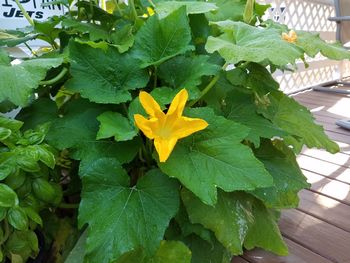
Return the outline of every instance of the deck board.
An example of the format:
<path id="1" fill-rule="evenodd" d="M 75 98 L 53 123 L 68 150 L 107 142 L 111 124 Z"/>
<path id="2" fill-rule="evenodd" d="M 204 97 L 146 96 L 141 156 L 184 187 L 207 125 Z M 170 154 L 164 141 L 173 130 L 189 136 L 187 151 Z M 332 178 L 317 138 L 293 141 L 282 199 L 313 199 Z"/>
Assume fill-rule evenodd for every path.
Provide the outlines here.
<path id="1" fill-rule="evenodd" d="M 302 190 L 299 195 L 301 201 L 298 208 L 284 211 L 281 216 L 280 225 L 281 231 L 289 248 L 290 254 L 286 257 L 280 257 L 266 251 L 259 249 L 246 252 L 243 256 L 246 261 L 252 263 L 327 263 L 331 262 L 350 263 L 350 144 L 350 131 L 338 127 L 334 122 L 339 119 L 350 119 L 350 96 L 311 91 L 306 91 L 293 96 L 296 101 L 309 108 L 315 118 L 316 123 L 323 126 L 329 137 L 338 143 L 341 151 L 333 155 L 323 150 L 315 149 L 304 149 L 297 159 L 303 172 L 311 186 L 309 190 Z"/>
<path id="2" fill-rule="evenodd" d="M 256 249 L 248 252 L 244 254 L 244 258 L 248 260 L 249 262 L 254 263 L 282 263 L 280 262 L 287 263 L 330 263 L 333 262 L 315 253 L 292 241 L 285 237 L 284 239 L 289 248 L 290 256 L 286 257 L 280 257 L 275 255 L 270 252 L 260 249 Z"/>
<path id="3" fill-rule="evenodd" d="M 343 203 L 341 203 L 334 199 L 308 190 L 303 190 L 299 193 L 300 201 L 298 209 L 303 212 L 307 214 L 311 215 L 319 219 L 346 231 L 350 233 L 350 222 L 349 218 L 350 212 L 350 206 Z"/>
<path id="4" fill-rule="evenodd" d="M 311 185 L 310 190 L 312 191 L 334 199 L 345 204 L 350 205 L 350 185 L 336 180 L 333 180 L 318 174 L 304 170 L 302 170 L 308 181 Z"/>
<path id="5" fill-rule="evenodd" d="M 325 161 L 315 158 L 303 155 L 298 156 L 298 162 L 300 167 L 305 170 L 320 174 L 327 177 L 331 179 L 335 179 L 341 181 L 345 183 L 350 184 L 350 170 L 348 167 L 344 166 L 337 165 L 330 162 Z"/>
<path id="6" fill-rule="evenodd" d="M 345 263 L 350 263 L 350 257 L 349 249 L 350 239 L 350 233 L 312 216 L 297 210 L 286 210 L 282 215 L 280 226 L 283 234 L 290 239 L 291 239 L 304 247 L 334 262 Z"/>

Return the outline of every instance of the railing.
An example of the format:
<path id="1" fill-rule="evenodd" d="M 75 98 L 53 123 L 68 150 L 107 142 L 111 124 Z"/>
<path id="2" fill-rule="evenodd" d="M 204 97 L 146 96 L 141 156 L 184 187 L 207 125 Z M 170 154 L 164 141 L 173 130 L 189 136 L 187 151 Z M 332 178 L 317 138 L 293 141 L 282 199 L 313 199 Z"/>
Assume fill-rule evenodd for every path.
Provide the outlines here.
<path id="1" fill-rule="evenodd" d="M 286 24 L 291 28 L 319 33 L 323 39 L 330 42 L 335 41 L 335 36 L 336 26 L 334 22 L 328 21 L 328 17 L 335 15 L 334 5 L 333 0 L 266 0 L 261 2 L 268 3 L 272 6 L 266 14 L 266 18 L 270 18 L 282 23 Z M 273 75 L 280 82 L 282 91 L 289 93 L 295 92 L 317 84 L 326 82 L 350 75 L 350 63 L 347 61 L 334 61 L 327 59 L 321 55 L 314 58 L 307 58 L 307 61 L 310 66 L 306 69 L 301 61 L 298 65 L 298 70 L 293 73 L 287 73 L 277 72 Z"/>

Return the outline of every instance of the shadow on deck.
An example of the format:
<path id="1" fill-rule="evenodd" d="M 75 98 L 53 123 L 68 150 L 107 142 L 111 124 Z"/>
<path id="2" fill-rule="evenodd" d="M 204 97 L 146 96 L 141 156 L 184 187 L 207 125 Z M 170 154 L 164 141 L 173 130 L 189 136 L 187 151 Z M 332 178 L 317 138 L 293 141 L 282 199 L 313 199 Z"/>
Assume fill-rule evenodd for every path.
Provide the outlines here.
<path id="1" fill-rule="evenodd" d="M 311 189 L 300 191 L 300 203 L 298 208 L 284 211 L 281 218 L 280 225 L 282 233 L 289 248 L 290 255 L 286 257 L 278 257 L 268 252 L 257 249 L 247 252 L 241 257 L 235 257 L 231 263 L 325 263 L 329 262 L 350 263 L 350 131 L 338 127 L 334 122 L 339 119 L 350 119 L 350 96 L 320 92 L 309 90 L 292 96 L 299 102 L 310 109 L 318 124 L 322 125 L 329 137 L 338 143 L 341 149 L 339 153 L 332 155 L 322 150 L 306 149 L 298 156 L 298 162 L 308 180 L 312 184 Z"/>

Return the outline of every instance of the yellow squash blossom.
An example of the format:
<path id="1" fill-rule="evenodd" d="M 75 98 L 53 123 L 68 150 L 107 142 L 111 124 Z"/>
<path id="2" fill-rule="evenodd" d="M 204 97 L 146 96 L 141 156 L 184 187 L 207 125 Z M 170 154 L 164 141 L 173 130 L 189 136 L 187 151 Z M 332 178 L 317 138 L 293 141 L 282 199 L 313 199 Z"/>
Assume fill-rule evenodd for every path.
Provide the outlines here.
<path id="1" fill-rule="evenodd" d="M 141 104 L 149 116 L 148 119 L 139 114 L 135 114 L 134 117 L 136 125 L 145 135 L 147 137 L 154 140 L 155 148 L 159 156 L 160 162 L 164 162 L 168 159 L 178 140 L 188 136 L 195 132 L 205 129 L 209 125 L 206 121 L 196 118 L 190 118 L 182 116 L 185 105 L 188 98 L 188 92 L 183 88 L 174 98 L 166 114 L 161 109 L 158 103 L 154 100 L 152 96 L 146 92 L 142 91 L 140 92 L 139 97 Z"/>
<path id="2" fill-rule="evenodd" d="M 297 35 L 295 31 L 294 30 L 290 30 L 288 34 L 286 33 L 282 33 L 282 39 L 290 43 L 296 43 L 297 39 Z"/>

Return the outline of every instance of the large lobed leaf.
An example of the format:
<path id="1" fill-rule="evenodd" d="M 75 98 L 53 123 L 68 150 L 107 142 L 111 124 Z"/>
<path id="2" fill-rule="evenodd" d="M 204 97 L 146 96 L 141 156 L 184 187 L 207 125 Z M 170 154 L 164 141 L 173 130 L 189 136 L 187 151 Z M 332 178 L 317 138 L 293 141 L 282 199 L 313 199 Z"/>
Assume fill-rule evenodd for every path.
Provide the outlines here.
<path id="1" fill-rule="evenodd" d="M 167 84 L 176 89 L 180 89 L 185 88 L 189 91 L 191 97 L 199 93 L 196 87 L 201 84 L 201 80 L 203 76 L 209 76 L 217 74 L 220 69 L 219 66 L 208 61 L 210 57 L 206 56 L 198 56 L 192 57 L 178 56 L 161 64 L 159 68 L 159 77 L 163 79 Z"/>
<path id="2" fill-rule="evenodd" d="M 246 138 L 253 143 L 255 147 L 259 147 L 261 138 L 266 138 L 270 139 L 276 136 L 282 137 L 288 135 L 288 134 L 281 129 L 275 125 L 269 120 L 257 113 L 256 105 L 255 106 L 251 95 L 238 92 L 231 92 L 226 99 L 226 104 L 224 108 L 224 114 L 228 119 L 233 120 L 246 126 L 250 128 L 249 133 Z"/>
<path id="3" fill-rule="evenodd" d="M 301 189 L 309 187 L 306 179 L 299 167 L 296 161 L 296 157 L 293 151 L 282 143 L 275 141 L 274 144 L 269 141 L 264 141 L 259 149 L 258 148 L 255 152 L 256 157 L 261 161 L 272 176 L 274 181 L 274 186 L 266 188 L 257 189 L 251 192 L 251 193 L 264 202 L 267 207 L 278 209 L 287 208 L 293 208 L 297 207 L 299 202 L 298 193 Z"/>
<path id="4" fill-rule="evenodd" d="M 192 223 L 199 223 L 203 225 L 214 232 L 217 239 L 233 254 L 237 255 L 243 253 L 243 245 L 247 248 L 260 247 L 280 255 L 287 255 L 287 248 L 283 241 L 274 217 L 272 213 L 258 200 L 249 195 L 242 192 L 226 193 L 219 190 L 218 197 L 218 201 L 215 208 L 204 204 L 188 190 L 183 189 L 181 195 Z"/>
<path id="5" fill-rule="evenodd" d="M 210 54 L 216 51 L 227 61 L 225 62 L 235 64 L 242 61 L 261 63 L 267 60 L 271 63 L 277 66 L 282 67 L 288 64 L 294 64 L 296 59 L 301 58 L 303 55 L 302 49 L 294 45 L 282 40 L 280 31 L 273 28 L 266 28 L 266 29 L 254 27 L 241 22 L 235 22 L 227 20 L 213 23 L 225 34 L 218 37 L 209 37 L 206 45 L 206 49 Z"/>
<path id="6" fill-rule="evenodd" d="M 45 78 L 47 71 L 51 68 L 57 67 L 62 64 L 63 60 L 62 58 L 42 58 L 34 59 L 23 61 L 18 64 L 11 65 L 8 59 L 6 62 L 6 53 L 1 53 L 0 55 L 2 63 L 0 63 L 0 102 L 7 100 L 13 103 L 18 106 L 26 106 L 29 102 L 34 90 L 39 86 L 41 80 Z"/>
<path id="7" fill-rule="evenodd" d="M 183 6 L 161 20 L 157 15 L 151 16 L 144 25 L 137 33 L 135 37 L 135 44 L 133 48 L 135 56 L 142 61 L 142 66 L 144 67 L 152 65 L 158 65 L 170 58 L 187 51 L 193 48 L 188 44 L 191 40 L 191 32 L 188 19 L 186 12 L 186 7 Z"/>
<path id="8" fill-rule="evenodd" d="M 273 123 L 286 132 L 297 137 L 297 139 L 310 148 L 314 147 L 319 148 L 323 148 L 332 153 L 339 151 L 339 146 L 335 142 L 331 141 L 325 133 L 323 127 L 314 123 L 314 118 L 308 109 L 297 102 L 292 98 L 280 92 L 275 91 L 271 93 L 271 106 L 266 110 L 260 109 L 260 111 L 271 119 Z"/>
<path id="9" fill-rule="evenodd" d="M 201 199 L 205 204 L 214 205 L 217 200 L 217 186 L 225 191 L 244 190 L 252 190 L 259 187 L 267 187 L 272 185 L 272 178 L 267 172 L 259 161 L 253 155 L 249 147 L 240 143 L 247 135 L 249 130 L 244 126 L 237 123 L 215 115 L 211 109 L 207 108 L 198 108 L 188 112 L 189 116 L 204 119 L 210 124 L 205 130 L 199 132 L 188 138 L 184 139 L 177 144 L 173 152 L 165 163 L 159 163 L 159 167 L 163 172 L 172 177 L 176 177 L 185 186 Z"/>
<path id="10" fill-rule="evenodd" d="M 147 85 L 149 78 L 147 71 L 143 70 L 138 66 L 140 62 L 129 54 L 125 54 L 121 55 L 115 48 L 108 48 L 106 52 L 100 49 L 96 49 L 88 46 L 76 43 L 72 41 L 69 46 L 69 56 L 71 63 L 71 73 L 73 77 L 66 85 L 66 88 L 80 93 L 82 97 L 89 99 L 91 101 L 99 103 L 112 103 L 116 104 L 128 101 L 132 98 L 129 90 L 142 88 Z"/>
<path id="11" fill-rule="evenodd" d="M 72 149 L 72 158 L 83 161 L 80 164 L 80 174 L 83 174 L 86 166 L 87 166 L 94 160 L 105 157 L 113 157 L 118 159 L 121 163 L 125 163 L 131 161 L 138 151 L 140 142 L 136 137 L 134 140 L 125 142 L 120 142 L 100 140 L 96 140 L 96 136 L 99 129 L 99 124 L 96 118 L 101 114 L 106 111 L 106 107 L 99 105 L 81 99 L 79 100 L 74 100 L 65 105 L 63 117 L 53 120 L 46 138 L 50 144 L 61 150 L 68 148 Z"/>
<path id="12" fill-rule="evenodd" d="M 137 185 L 130 187 L 129 177 L 120 165 L 115 159 L 101 159 L 92 163 L 82 178 L 83 184 L 82 200 L 80 204 L 79 213 L 79 224 L 81 227 L 85 224 L 89 224 L 88 233 L 88 237 L 86 243 L 86 256 L 90 262 L 99 262 L 103 263 L 115 260 L 125 253 L 139 248 L 143 248 L 148 256 L 156 252 L 158 247 L 171 218 L 175 215 L 179 207 L 178 183 L 164 175 L 158 170 L 152 170 L 139 179 Z"/>
<path id="13" fill-rule="evenodd" d="M 323 55 L 331 59 L 337 60 L 350 59 L 350 52 L 343 47 L 340 43 L 331 44 L 324 41 L 320 38 L 319 34 L 312 33 L 303 31 L 297 31 L 298 38 L 296 44 L 304 49 L 305 53 L 309 56 L 313 57 L 320 52 Z"/>
<path id="14" fill-rule="evenodd" d="M 155 10 L 157 14 L 158 12 L 160 18 L 166 17 L 169 14 L 183 6 L 185 5 L 187 14 L 196 14 L 207 13 L 211 11 L 217 10 L 217 6 L 213 3 L 204 2 L 198 1 L 162 1 L 158 3 L 157 3 L 155 7 Z"/>

